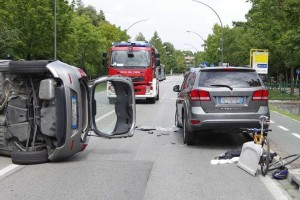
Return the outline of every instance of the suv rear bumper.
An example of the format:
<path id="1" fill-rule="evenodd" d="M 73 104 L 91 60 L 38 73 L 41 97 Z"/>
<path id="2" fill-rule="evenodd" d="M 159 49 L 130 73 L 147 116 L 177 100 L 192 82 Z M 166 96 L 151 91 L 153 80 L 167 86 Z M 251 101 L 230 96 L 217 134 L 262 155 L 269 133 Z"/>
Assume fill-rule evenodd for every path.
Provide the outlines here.
<path id="1" fill-rule="evenodd" d="M 199 112 L 193 112 L 195 107 L 192 108 L 192 112 L 190 112 L 189 121 L 189 126 L 191 131 L 204 130 L 218 130 L 225 131 L 236 130 L 241 132 L 240 129 L 243 128 L 259 128 L 261 127 L 260 123 L 259 118 L 262 115 L 270 117 L 268 107 L 262 105 L 258 112 L 254 113 L 206 113 L 202 112 L 200 115 Z M 198 124 L 192 124 L 191 125 L 190 120 L 198 120 L 201 122 Z M 268 128 L 269 125 L 265 124 L 264 128 Z M 199 111 L 199 107 L 197 107 L 196 111 Z"/>

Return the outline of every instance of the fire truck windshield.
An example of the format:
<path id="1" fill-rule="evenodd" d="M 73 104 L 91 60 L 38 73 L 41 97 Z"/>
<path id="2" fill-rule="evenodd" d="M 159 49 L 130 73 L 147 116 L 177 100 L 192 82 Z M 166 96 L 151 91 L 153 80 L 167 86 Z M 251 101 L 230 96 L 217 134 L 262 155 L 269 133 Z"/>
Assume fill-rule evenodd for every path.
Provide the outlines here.
<path id="1" fill-rule="evenodd" d="M 111 65 L 112 67 L 121 68 L 135 67 L 140 68 L 138 67 L 145 68 L 150 66 L 150 53 L 147 51 L 142 50 L 134 51 L 123 51 L 117 50 L 119 51 L 112 51 L 111 60 Z"/>

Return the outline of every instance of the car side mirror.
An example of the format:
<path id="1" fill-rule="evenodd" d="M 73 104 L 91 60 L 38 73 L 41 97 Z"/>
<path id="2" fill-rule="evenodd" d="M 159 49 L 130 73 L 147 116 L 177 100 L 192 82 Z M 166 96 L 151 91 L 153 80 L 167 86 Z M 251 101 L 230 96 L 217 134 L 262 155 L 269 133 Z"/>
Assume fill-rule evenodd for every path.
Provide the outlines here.
<path id="1" fill-rule="evenodd" d="M 155 66 L 157 66 L 155 67 L 160 66 L 160 59 L 156 59 L 155 62 Z"/>
<path id="2" fill-rule="evenodd" d="M 180 86 L 179 85 L 175 85 L 173 88 L 173 91 L 176 92 L 180 92 Z"/>

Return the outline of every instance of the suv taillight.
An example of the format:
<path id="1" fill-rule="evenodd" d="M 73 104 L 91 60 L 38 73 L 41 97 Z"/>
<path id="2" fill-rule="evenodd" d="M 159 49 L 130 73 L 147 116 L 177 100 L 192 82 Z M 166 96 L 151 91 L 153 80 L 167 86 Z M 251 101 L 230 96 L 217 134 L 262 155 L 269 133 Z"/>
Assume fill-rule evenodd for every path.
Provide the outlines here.
<path id="1" fill-rule="evenodd" d="M 268 90 L 258 90 L 253 92 L 252 100 L 264 101 L 268 100 L 268 94 L 269 94 Z"/>
<path id="2" fill-rule="evenodd" d="M 192 101 L 209 101 L 211 100 L 209 92 L 204 90 L 191 90 L 190 93 L 190 97 Z"/>

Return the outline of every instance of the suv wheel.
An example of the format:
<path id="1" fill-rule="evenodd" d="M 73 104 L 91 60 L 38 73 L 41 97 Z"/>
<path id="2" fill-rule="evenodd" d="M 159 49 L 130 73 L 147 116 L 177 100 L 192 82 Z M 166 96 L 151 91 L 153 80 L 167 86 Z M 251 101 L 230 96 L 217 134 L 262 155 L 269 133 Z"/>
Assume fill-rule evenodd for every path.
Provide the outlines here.
<path id="1" fill-rule="evenodd" d="M 183 138 L 184 144 L 191 145 L 194 143 L 194 138 L 193 134 L 188 128 L 187 122 L 187 118 L 186 116 L 183 120 Z"/>

